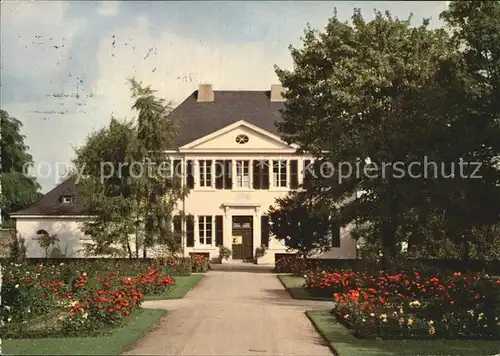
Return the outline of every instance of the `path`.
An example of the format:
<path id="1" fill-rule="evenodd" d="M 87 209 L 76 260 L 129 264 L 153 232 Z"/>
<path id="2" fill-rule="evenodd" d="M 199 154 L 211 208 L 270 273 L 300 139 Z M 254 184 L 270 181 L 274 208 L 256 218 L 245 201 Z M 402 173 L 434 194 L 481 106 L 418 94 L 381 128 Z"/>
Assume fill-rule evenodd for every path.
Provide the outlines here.
<path id="1" fill-rule="evenodd" d="M 330 351 L 303 312 L 312 309 L 327 309 L 332 303 L 293 300 L 288 294 L 275 275 L 266 268 L 253 265 L 238 269 L 235 265 L 223 265 L 206 274 L 208 275 L 183 299 L 145 302 L 144 307 L 168 309 L 169 313 L 156 328 L 140 341 L 133 350 L 124 355 L 285 355 L 331 355 Z"/>

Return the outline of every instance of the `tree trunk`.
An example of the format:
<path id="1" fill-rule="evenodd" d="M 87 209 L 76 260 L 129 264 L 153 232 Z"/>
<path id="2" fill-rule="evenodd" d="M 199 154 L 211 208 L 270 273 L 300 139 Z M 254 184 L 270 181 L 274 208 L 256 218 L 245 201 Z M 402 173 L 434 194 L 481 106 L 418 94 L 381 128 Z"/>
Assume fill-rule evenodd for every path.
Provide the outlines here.
<path id="1" fill-rule="evenodd" d="M 131 248 L 130 243 L 131 242 L 127 241 L 127 249 L 130 260 L 131 259 L 133 258 L 133 254 Z"/>

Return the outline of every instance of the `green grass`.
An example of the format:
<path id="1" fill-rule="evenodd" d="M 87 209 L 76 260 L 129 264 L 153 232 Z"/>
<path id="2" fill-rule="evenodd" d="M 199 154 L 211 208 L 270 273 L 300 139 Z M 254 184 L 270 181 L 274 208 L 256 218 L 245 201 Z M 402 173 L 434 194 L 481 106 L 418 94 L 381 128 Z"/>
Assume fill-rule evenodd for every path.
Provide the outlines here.
<path id="1" fill-rule="evenodd" d="M 332 297 L 323 297 L 311 295 L 309 291 L 303 287 L 305 280 L 303 277 L 294 276 L 290 275 L 277 275 L 278 278 L 289 293 L 294 299 L 306 300 L 327 301 L 332 301 Z"/>
<path id="2" fill-rule="evenodd" d="M 145 296 L 145 300 L 158 300 L 179 299 L 183 298 L 194 286 L 204 278 L 204 274 L 193 274 L 189 276 L 179 276 L 175 277 L 176 284 L 170 288 L 165 294 L 149 296 Z"/>
<path id="3" fill-rule="evenodd" d="M 150 309 L 140 309 L 131 316 L 132 319 L 124 325 L 115 329 L 108 335 L 99 337 L 63 338 L 25 339 L 2 340 L 2 354 L 23 355 L 119 355 L 135 344 L 140 339 L 159 322 L 162 317 L 166 314 L 166 310 Z"/>
<path id="4" fill-rule="evenodd" d="M 340 324 L 336 322 L 328 311 L 307 311 L 307 315 L 314 325 L 316 329 L 327 342 L 334 353 L 339 356 L 357 356 L 414 355 L 424 356 L 427 355 L 469 355 L 482 356 L 498 354 L 500 351 L 500 341 L 476 340 L 380 340 L 365 340 L 356 338 L 350 331 Z"/>

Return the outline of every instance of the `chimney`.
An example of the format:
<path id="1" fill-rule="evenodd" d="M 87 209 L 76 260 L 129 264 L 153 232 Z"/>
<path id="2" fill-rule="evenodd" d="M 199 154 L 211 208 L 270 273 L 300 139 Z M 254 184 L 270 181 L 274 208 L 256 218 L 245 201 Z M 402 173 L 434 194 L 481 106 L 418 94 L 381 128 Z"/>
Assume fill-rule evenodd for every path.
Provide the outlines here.
<path id="1" fill-rule="evenodd" d="M 275 84 L 271 85 L 270 97 L 270 101 L 273 102 L 284 102 L 285 100 L 283 96 L 283 95 L 285 91 L 282 85 L 280 84 Z"/>
<path id="2" fill-rule="evenodd" d="M 213 102 L 214 100 L 214 94 L 213 89 L 211 84 L 200 84 L 198 88 L 197 98 L 197 102 Z"/>

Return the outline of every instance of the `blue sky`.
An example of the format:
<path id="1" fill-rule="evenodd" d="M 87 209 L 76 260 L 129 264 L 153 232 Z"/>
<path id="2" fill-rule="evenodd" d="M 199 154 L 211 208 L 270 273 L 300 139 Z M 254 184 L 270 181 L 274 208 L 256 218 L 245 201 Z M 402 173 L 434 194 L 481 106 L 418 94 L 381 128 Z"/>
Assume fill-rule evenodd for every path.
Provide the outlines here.
<path id="1" fill-rule="evenodd" d="M 1 5 L 1 107 L 24 123 L 23 131 L 35 161 L 35 173 L 45 193 L 59 182 L 58 172 L 63 173 L 73 154 L 73 147 L 82 145 L 90 132 L 107 124 L 112 114 L 119 118 L 133 117 L 126 78 L 132 76 L 158 90 L 158 95 L 177 104 L 197 88 L 199 83 L 212 83 L 215 89 L 238 89 L 265 90 L 278 81 L 272 65 L 289 68 L 292 64 L 288 49 L 289 44 L 297 45 L 307 23 L 318 29 L 323 29 L 336 6 L 340 19 L 349 20 L 354 8 L 361 8 L 365 18 L 373 17 L 373 9 L 388 10 L 398 18 L 406 18 L 413 12 L 413 24 L 419 24 L 423 18 L 431 18 L 433 27 L 442 26 L 437 16 L 446 6 L 446 1 L 424 2 L 351 2 L 235 1 L 229 2 L 193 1 L 177 2 L 129 1 L 123 2 L 3 1 Z"/>

